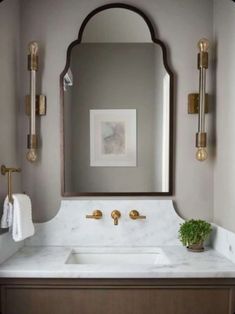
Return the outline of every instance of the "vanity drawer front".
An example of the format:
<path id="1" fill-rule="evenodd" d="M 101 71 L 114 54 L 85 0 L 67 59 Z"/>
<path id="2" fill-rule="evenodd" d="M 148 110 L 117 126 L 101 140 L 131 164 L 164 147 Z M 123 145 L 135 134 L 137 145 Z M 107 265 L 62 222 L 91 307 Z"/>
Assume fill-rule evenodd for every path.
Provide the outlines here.
<path id="1" fill-rule="evenodd" d="M 148 288 L 119 287 L 115 288 L 111 288 L 94 287 L 82 289 L 69 287 L 69 288 L 64 287 L 58 288 L 39 287 L 23 288 L 5 287 L 4 296 L 3 314 L 86 314 L 228 314 L 234 314 L 230 308 L 230 288 L 156 288 L 152 287 Z"/>

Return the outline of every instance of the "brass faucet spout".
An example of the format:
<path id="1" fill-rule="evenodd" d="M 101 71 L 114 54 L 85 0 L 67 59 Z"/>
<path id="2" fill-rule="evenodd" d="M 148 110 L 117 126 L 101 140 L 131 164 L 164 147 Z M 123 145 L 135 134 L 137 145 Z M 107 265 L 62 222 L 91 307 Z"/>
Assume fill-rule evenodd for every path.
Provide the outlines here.
<path id="1" fill-rule="evenodd" d="M 118 221 L 121 216 L 121 214 L 118 210 L 114 210 L 113 212 L 112 210 L 111 217 L 112 217 L 114 221 L 114 225 L 118 225 Z"/>

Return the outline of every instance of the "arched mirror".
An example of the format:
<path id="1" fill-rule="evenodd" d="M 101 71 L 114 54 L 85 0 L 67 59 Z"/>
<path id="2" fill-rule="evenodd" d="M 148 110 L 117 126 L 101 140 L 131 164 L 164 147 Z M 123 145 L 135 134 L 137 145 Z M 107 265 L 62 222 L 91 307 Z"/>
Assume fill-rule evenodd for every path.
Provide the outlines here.
<path id="1" fill-rule="evenodd" d="M 62 196 L 75 196 L 92 195 L 96 196 L 115 195 L 172 195 L 172 185 L 173 119 L 172 115 L 173 99 L 173 76 L 168 64 L 166 48 L 162 41 L 156 39 L 154 29 L 150 21 L 143 12 L 134 7 L 122 4 L 112 4 L 100 7 L 89 14 L 83 22 L 79 32 L 78 40 L 74 41 L 68 48 L 66 66 L 60 77 L 61 88 L 62 122 Z"/>

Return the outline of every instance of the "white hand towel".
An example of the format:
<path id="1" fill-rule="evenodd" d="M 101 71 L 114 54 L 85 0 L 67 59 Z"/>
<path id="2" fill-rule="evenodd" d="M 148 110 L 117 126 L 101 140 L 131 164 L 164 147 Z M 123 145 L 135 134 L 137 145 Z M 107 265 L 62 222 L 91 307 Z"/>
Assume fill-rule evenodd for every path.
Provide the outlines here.
<path id="1" fill-rule="evenodd" d="M 12 203 L 9 202 L 8 196 L 7 196 L 4 201 L 3 212 L 3 214 L 1 220 L 1 228 L 10 228 L 12 227 L 13 219 L 13 207 Z"/>
<path id="2" fill-rule="evenodd" d="M 27 195 L 23 194 L 13 194 L 13 221 L 12 232 L 13 240 L 17 242 L 25 239 L 33 235 L 35 231 L 34 226 L 32 220 L 32 210 L 31 201 L 29 197 Z"/>

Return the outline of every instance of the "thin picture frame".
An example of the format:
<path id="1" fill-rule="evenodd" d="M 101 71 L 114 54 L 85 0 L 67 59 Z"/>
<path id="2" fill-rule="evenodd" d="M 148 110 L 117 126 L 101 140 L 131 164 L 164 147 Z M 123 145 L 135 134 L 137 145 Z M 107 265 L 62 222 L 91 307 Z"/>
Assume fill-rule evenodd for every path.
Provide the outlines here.
<path id="1" fill-rule="evenodd" d="M 136 109 L 102 109 L 98 110 L 90 110 L 90 167 L 137 167 L 137 147 L 136 124 Z"/>

